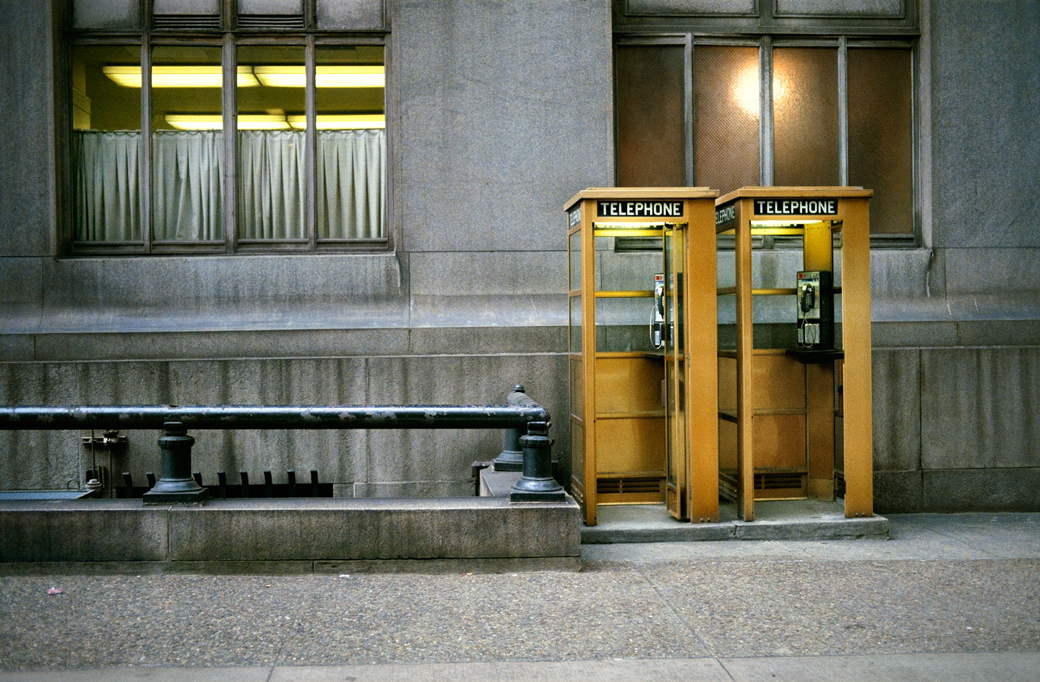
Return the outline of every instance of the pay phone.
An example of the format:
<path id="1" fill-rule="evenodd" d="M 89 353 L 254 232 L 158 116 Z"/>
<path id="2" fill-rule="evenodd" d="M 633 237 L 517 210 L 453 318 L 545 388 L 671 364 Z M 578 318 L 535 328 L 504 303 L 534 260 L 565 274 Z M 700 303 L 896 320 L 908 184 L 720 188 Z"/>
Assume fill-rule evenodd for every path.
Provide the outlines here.
<path id="1" fill-rule="evenodd" d="M 654 302 L 651 315 L 650 331 L 651 341 L 654 348 L 659 349 L 664 348 L 665 342 L 665 312 L 664 289 L 664 275 L 658 272 L 655 276 L 653 294 Z"/>
<path id="2" fill-rule="evenodd" d="M 814 350 L 832 349 L 834 345 L 833 288 L 832 272 L 827 271 L 799 271 L 797 275 L 797 343 L 802 348 Z"/>

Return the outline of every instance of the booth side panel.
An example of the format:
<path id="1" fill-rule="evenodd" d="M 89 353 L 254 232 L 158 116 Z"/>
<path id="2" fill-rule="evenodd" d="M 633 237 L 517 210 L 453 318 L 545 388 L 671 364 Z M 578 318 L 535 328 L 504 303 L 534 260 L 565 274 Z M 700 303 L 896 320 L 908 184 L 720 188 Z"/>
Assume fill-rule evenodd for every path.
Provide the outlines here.
<path id="1" fill-rule="evenodd" d="M 719 460 L 717 348 L 718 344 L 717 309 L 717 261 L 714 225 L 714 202 L 691 203 L 689 214 L 691 218 L 687 232 L 687 271 L 686 316 L 688 369 L 686 378 L 687 396 L 687 425 L 689 456 L 689 516 L 693 522 L 717 522 L 719 518 L 719 495 L 718 486 Z"/>
<path id="2" fill-rule="evenodd" d="M 845 356 L 843 371 L 844 433 L 844 466 L 846 487 L 845 506 L 846 517 L 871 516 L 873 512 L 871 346 L 870 268 L 869 239 L 869 212 L 867 199 L 845 201 L 842 258 L 843 345 Z"/>

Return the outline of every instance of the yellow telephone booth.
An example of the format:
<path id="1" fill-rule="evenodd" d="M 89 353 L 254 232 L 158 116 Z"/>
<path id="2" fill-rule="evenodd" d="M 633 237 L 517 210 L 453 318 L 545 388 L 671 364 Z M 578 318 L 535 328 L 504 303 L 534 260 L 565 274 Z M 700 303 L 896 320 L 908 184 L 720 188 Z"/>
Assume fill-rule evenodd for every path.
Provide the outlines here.
<path id="1" fill-rule="evenodd" d="M 714 205 L 718 192 L 704 188 L 602 188 L 582 190 L 565 205 L 568 216 L 570 405 L 572 492 L 583 506 L 586 525 L 596 525 L 597 504 L 664 502 L 673 517 L 703 522 L 718 521 L 716 261 Z"/>
<path id="2" fill-rule="evenodd" d="M 717 282 L 719 335 L 718 366 L 719 492 L 736 502 L 738 517 L 747 521 L 755 519 L 755 500 L 767 499 L 843 497 L 846 518 L 872 516 L 871 326 L 870 313 L 869 200 L 873 191 L 849 187 L 745 187 L 717 199 L 716 230 L 721 240 L 732 239 L 732 260 L 721 256 Z M 755 271 L 753 264 L 765 256 L 752 253 L 753 240 L 777 239 L 766 273 Z M 770 325 L 770 313 L 796 318 L 787 324 Z"/>

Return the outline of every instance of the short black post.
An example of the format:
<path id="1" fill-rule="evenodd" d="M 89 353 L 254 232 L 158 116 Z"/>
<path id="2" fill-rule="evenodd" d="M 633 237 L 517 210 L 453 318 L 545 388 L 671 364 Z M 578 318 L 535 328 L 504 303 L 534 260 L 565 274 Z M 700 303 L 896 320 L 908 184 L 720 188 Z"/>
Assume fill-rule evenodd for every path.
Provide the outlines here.
<path id="1" fill-rule="evenodd" d="M 289 469 L 287 473 L 288 497 L 292 498 L 296 496 L 296 478 L 294 469 Z"/>
<path id="2" fill-rule="evenodd" d="M 520 439 L 527 432 L 523 427 L 504 429 L 504 446 L 502 450 L 492 463 L 495 471 L 523 471 L 523 454 L 520 443 Z M 511 405 L 518 404 L 522 398 L 526 398 L 524 386 L 519 384 L 513 387 L 513 392 L 507 396 L 507 404 Z"/>
<path id="3" fill-rule="evenodd" d="M 272 473 L 270 470 L 266 470 L 263 472 L 264 478 L 265 495 L 269 498 L 273 497 L 273 482 Z"/>
<path id="4" fill-rule="evenodd" d="M 520 444 L 523 448 L 523 472 L 521 477 L 511 489 L 510 502 L 545 502 L 562 501 L 566 499 L 564 488 L 556 482 L 552 476 L 551 446 L 553 442 L 548 436 L 548 424 L 544 422 L 530 422 L 527 429 L 528 433 L 520 438 Z"/>
<path id="5" fill-rule="evenodd" d="M 218 479 L 219 495 L 221 499 L 227 499 L 228 494 L 227 485 L 227 479 L 226 472 L 222 471 L 217 471 Z"/>
<path id="6" fill-rule="evenodd" d="M 158 440 L 161 453 L 161 477 L 152 488 L 143 495 L 143 504 L 202 503 L 208 496 L 207 489 L 200 487 L 192 476 L 191 465 L 191 449 L 195 441 L 192 437 L 187 435 L 185 426 L 179 422 L 165 422 L 164 433 Z"/>
<path id="7" fill-rule="evenodd" d="M 318 488 L 319 482 L 318 471 L 313 469 L 310 471 L 311 489 L 310 487 L 311 492 L 310 493 L 311 497 L 318 497 Z"/>

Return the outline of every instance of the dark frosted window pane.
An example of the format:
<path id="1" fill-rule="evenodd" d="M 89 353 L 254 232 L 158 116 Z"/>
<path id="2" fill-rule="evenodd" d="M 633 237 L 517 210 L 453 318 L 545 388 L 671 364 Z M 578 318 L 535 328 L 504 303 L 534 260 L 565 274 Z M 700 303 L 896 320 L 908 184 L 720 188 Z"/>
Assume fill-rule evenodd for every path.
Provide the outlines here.
<path id="1" fill-rule="evenodd" d="M 73 0 L 73 28 L 101 29 L 140 28 L 140 9 L 139 0 Z"/>
<path id="2" fill-rule="evenodd" d="M 685 184 L 684 123 L 684 48 L 680 46 L 618 46 L 616 55 L 617 147 L 617 174 L 619 186 L 681 186 Z"/>
<path id="3" fill-rule="evenodd" d="M 912 167 L 912 87 L 910 49 L 848 49 L 849 165 L 849 183 L 873 189 L 875 193 L 870 205 L 872 233 L 905 234 L 913 232 Z"/>
<path id="4" fill-rule="evenodd" d="M 743 186 L 759 184 L 759 76 L 758 49 L 753 47 L 697 46 L 694 53 L 695 149 L 695 185 L 717 188 L 723 194 Z"/>
<path id="5" fill-rule="evenodd" d="M 839 184 L 837 52 L 834 48 L 780 48 L 773 51 L 774 68 L 773 89 L 774 123 L 774 177 L 776 185 L 801 186 L 834 185 Z"/>

